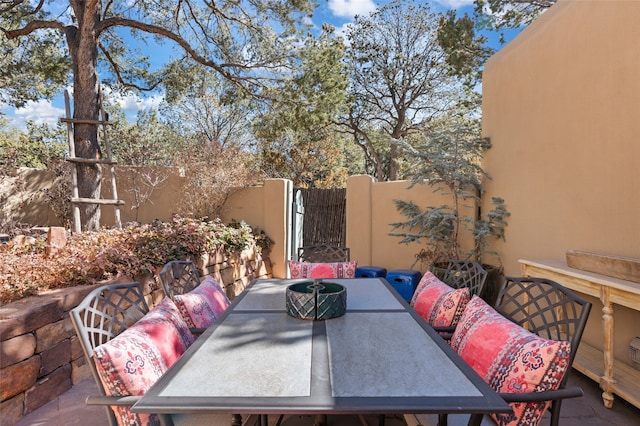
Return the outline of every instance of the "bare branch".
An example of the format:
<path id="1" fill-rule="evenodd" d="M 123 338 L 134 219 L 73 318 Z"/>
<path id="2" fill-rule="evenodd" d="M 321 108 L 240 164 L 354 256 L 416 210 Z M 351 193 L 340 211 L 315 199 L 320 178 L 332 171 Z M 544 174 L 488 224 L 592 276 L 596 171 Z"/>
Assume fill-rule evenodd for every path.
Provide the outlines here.
<path id="1" fill-rule="evenodd" d="M 107 60 L 110 64 L 118 80 L 123 86 L 128 87 L 134 88 L 141 91 L 150 91 L 155 89 L 160 83 L 161 79 L 157 81 L 149 87 L 143 87 L 138 85 L 134 83 L 131 83 L 125 80 L 121 70 L 118 64 L 115 60 L 111 55 L 107 49 L 106 50 L 102 44 L 103 43 L 99 43 L 99 47 L 102 52 L 105 56 Z"/>
<path id="2" fill-rule="evenodd" d="M 24 3 L 24 0 L 15 0 L 13 1 L 0 1 L 0 3 L 4 7 L 0 8 L 0 13 L 8 12 L 12 10 L 16 7 Z M 39 12 L 42 8 L 44 0 L 40 0 L 37 6 L 33 10 L 28 13 L 28 15 L 33 15 Z"/>

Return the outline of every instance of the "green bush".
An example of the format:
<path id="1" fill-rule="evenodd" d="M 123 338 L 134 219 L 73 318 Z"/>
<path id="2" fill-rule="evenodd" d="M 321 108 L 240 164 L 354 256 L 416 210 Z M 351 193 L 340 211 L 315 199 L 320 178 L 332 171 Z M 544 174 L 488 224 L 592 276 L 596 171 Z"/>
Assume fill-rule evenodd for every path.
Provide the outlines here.
<path id="1" fill-rule="evenodd" d="M 121 229 L 103 229 L 98 231 L 75 234 L 69 238 L 66 245 L 51 256 L 46 255 L 46 242 L 43 236 L 32 244 L 21 245 L 5 244 L 0 246 L 0 256 L 3 260 L 0 264 L 0 302 L 7 303 L 50 289 L 93 283 L 119 276 L 135 277 L 144 274 L 153 273 L 170 260 L 194 258 L 221 248 L 229 254 L 238 253 L 255 243 L 258 248 L 268 250 L 273 242 L 263 232 L 254 230 L 244 222 L 235 222 L 227 226 L 219 220 L 207 221 L 175 217 L 169 222 L 158 221 L 148 224 L 131 223 Z"/>

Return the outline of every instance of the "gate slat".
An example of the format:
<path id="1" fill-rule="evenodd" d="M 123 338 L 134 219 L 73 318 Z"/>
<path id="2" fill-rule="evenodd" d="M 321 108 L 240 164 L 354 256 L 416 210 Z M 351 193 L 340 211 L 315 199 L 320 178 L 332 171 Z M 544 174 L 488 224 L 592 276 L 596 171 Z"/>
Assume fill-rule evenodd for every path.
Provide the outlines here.
<path id="1" fill-rule="evenodd" d="M 324 243 L 341 246 L 346 246 L 346 218 L 345 214 L 346 198 L 346 189 L 342 188 L 338 189 L 328 189 L 306 188 L 301 190 L 305 209 L 305 217 L 303 223 L 303 245 L 311 245 Z"/>

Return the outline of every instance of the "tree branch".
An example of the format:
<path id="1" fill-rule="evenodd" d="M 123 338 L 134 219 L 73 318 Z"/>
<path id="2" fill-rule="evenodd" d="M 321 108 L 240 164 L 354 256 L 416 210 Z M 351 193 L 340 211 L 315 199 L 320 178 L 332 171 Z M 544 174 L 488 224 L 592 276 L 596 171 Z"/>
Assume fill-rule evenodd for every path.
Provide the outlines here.
<path id="1" fill-rule="evenodd" d="M 151 34 L 162 36 L 175 42 L 195 61 L 205 66 L 212 68 L 221 74 L 223 77 L 241 87 L 243 87 L 240 82 L 245 82 L 261 88 L 266 88 L 264 81 L 275 81 L 278 79 L 265 77 L 255 77 L 241 76 L 229 70 L 236 69 L 248 70 L 258 68 L 282 68 L 285 66 L 276 64 L 272 61 L 268 63 L 257 63 L 249 65 L 241 63 L 220 63 L 210 60 L 198 53 L 194 47 L 181 36 L 165 28 L 156 25 L 148 24 L 139 21 L 123 18 L 109 18 L 100 22 L 96 27 L 96 31 L 99 33 L 109 28 L 118 26 L 132 28 Z M 253 96 L 259 96 L 254 91 Z"/>
<path id="2" fill-rule="evenodd" d="M 101 32 L 108 28 L 118 26 L 127 27 L 137 29 L 147 33 L 160 35 L 175 42 L 193 59 L 199 63 L 215 69 L 224 75 L 229 78 L 233 77 L 226 68 L 236 68 L 249 69 L 253 67 L 244 64 L 234 63 L 217 63 L 206 58 L 201 55 L 181 36 L 163 27 L 158 26 L 124 18 L 109 18 L 102 21 L 97 25 L 96 30 Z"/>
<path id="3" fill-rule="evenodd" d="M 9 39 L 14 39 L 21 36 L 26 36 L 39 29 L 55 29 L 64 32 L 65 25 L 58 21 L 49 21 L 38 20 L 30 22 L 25 26 L 14 30 L 7 30 L 3 28 L 1 29 L 5 35 Z"/>
<path id="4" fill-rule="evenodd" d="M 107 60 L 110 64 L 118 80 L 123 86 L 127 87 L 131 87 L 141 91 L 150 91 L 155 89 L 160 83 L 161 79 L 160 79 L 154 83 L 149 87 L 143 87 L 138 85 L 134 83 L 131 83 L 125 80 L 118 64 L 113 58 L 108 51 L 100 42 L 99 47 L 102 52 L 105 56 Z"/>

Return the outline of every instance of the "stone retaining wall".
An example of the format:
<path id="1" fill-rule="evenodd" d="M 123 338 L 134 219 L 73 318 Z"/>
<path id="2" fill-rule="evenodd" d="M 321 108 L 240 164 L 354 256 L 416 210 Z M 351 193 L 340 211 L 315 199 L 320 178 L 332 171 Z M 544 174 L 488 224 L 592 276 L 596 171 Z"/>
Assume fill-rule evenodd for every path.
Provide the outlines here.
<path id="1" fill-rule="evenodd" d="M 47 403 L 71 388 L 74 384 L 92 377 L 68 313 L 79 304 L 92 289 L 104 283 L 91 286 L 84 286 L 50 291 L 44 294 L 15 302 L 0 307 L 0 423 L 4 426 L 12 426 L 24 416 Z M 237 255 L 227 256 L 222 252 L 213 253 L 195 261 L 202 274 L 209 274 L 222 284 L 230 300 L 236 297 L 253 279 L 272 277 L 269 257 L 264 257 L 253 247 Z M 164 294 L 156 277 L 137 278 L 142 283 L 148 304 L 153 306 L 163 299 Z M 123 279 L 119 282 L 132 281 Z"/>

